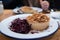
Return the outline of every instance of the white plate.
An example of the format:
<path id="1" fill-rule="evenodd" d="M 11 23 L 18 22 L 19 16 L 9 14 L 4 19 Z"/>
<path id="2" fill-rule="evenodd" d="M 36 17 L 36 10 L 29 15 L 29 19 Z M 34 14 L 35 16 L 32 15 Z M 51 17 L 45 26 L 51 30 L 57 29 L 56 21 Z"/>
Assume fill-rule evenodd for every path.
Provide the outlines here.
<path id="1" fill-rule="evenodd" d="M 34 10 L 38 10 L 36 11 L 41 12 L 43 10 L 41 8 L 35 7 L 30 7 Z M 15 13 L 19 13 L 17 12 L 20 8 L 21 9 L 21 8 L 22 7 L 13 9 L 14 14 Z M 21 11 L 21 13 L 22 13 L 22 12 Z"/>
<path id="2" fill-rule="evenodd" d="M 24 39 L 28 39 L 39 38 L 51 35 L 52 34 L 58 29 L 58 25 L 56 20 L 55 22 L 55 20 L 51 18 L 49 26 L 49 28 L 41 32 L 34 34 L 21 34 L 13 32 L 8 28 L 11 26 L 9 26 L 13 20 L 17 18 L 24 19 L 28 16 L 33 14 L 20 14 L 22 15 L 18 15 L 10 17 L 2 21 L 0 25 L 0 29 L 2 33 L 11 37 L 15 38 Z"/>

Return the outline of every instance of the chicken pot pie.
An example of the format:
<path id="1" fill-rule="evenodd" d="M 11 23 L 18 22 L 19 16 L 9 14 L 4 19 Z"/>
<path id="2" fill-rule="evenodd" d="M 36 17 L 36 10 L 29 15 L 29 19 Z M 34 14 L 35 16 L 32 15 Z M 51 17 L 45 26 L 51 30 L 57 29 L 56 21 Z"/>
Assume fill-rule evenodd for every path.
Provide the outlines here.
<path id="1" fill-rule="evenodd" d="M 49 25 L 49 22 L 50 18 L 44 14 L 33 14 L 32 16 L 28 16 L 27 19 L 28 23 L 30 24 L 32 29 L 35 30 L 41 31 L 47 29 Z"/>
<path id="2" fill-rule="evenodd" d="M 30 13 L 37 12 L 37 11 L 32 9 L 32 8 L 28 6 L 25 6 L 21 7 L 20 11 L 24 13 Z"/>

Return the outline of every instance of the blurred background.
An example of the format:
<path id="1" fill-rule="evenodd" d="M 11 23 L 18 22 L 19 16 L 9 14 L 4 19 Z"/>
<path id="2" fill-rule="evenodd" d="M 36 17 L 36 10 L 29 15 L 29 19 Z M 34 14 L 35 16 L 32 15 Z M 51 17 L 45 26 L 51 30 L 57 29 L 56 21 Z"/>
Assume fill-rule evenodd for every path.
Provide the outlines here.
<path id="1" fill-rule="evenodd" d="M 25 5 L 30 6 L 40 7 L 40 3 L 39 0 L 2 0 L 5 10 L 6 9 L 13 9 L 17 7 L 20 7 Z M 60 10 L 60 0 L 47 0 L 50 4 L 50 8 L 53 9 Z M 1 1 L 1 0 L 0 0 L 0 1 Z"/>

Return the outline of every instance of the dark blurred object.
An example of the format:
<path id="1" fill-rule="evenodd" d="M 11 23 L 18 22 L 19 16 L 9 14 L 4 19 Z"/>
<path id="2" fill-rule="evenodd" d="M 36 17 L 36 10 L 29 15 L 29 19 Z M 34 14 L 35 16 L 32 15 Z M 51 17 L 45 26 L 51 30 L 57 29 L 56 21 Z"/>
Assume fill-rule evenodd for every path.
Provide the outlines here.
<path id="1" fill-rule="evenodd" d="M 20 6 L 18 7 L 23 6 L 25 5 L 26 6 L 32 6 L 33 5 L 35 7 L 40 7 L 40 5 L 39 0 L 2 0 L 4 5 L 4 8 L 7 9 L 13 9 L 17 6 Z M 46 0 L 49 1 L 50 5 L 50 8 L 53 9 L 60 10 L 60 0 Z"/>
<path id="2" fill-rule="evenodd" d="M 60 10 L 60 0 L 47 0 L 50 4 L 50 8 L 56 10 L 54 11 L 59 10 Z"/>
<path id="3" fill-rule="evenodd" d="M 23 4 L 22 0 L 2 0 L 3 2 L 4 8 L 7 9 L 13 9 L 17 6 L 23 6 Z"/>
<path id="4" fill-rule="evenodd" d="M 54 0 L 47 0 L 50 4 L 50 8 L 53 9 L 55 8 L 55 4 Z"/>
<path id="5" fill-rule="evenodd" d="M 40 4 L 40 0 L 26 0 L 28 1 L 24 0 L 23 1 L 24 5 L 31 6 L 37 7 L 41 7 Z"/>
<path id="6" fill-rule="evenodd" d="M 56 9 L 60 10 L 60 0 L 54 0 L 55 6 Z"/>

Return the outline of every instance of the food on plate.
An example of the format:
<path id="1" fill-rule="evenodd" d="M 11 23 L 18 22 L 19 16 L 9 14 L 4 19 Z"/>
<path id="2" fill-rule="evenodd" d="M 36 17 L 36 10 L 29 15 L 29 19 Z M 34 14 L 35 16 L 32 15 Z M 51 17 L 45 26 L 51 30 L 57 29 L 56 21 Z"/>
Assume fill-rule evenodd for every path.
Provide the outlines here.
<path id="1" fill-rule="evenodd" d="M 25 34 L 29 33 L 30 29 L 31 31 L 31 27 L 28 23 L 27 20 L 24 19 L 22 20 L 18 18 L 14 20 L 13 20 L 10 26 L 10 30 L 14 32 L 19 33 Z"/>
<path id="2" fill-rule="evenodd" d="M 27 6 L 24 6 L 22 7 L 21 7 L 20 11 L 22 11 L 24 13 L 32 13 L 37 11 L 35 9 L 34 11 L 31 7 Z"/>
<path id="3" fill-rule="evenodd" d="M 35 33 L 40 33 L 38 32 L 46 29 L 47 29 L 49 25 L 49 21 L 50 19 L 47 15 L 40 13 L 42 14 L 36 13 L 33 14 L 29 16 L 28 15 L 26 19 L 22 19 L 18 18 L 12 21 L 10 26 L 10 30 L 17 33 L 27 34 L 28 33 L 34 34 Z"/>
<path id="4" fill-rule="evenodd" d="M 32 29 L 35 30 L 41 31 L 47 29 L 49 25 L 49 22 L 50 18 L 44 14 L 38 14 L 36 13 L 32 15 L 27 17 L 27 20 L 29 24 L 30 24 Z"/>

